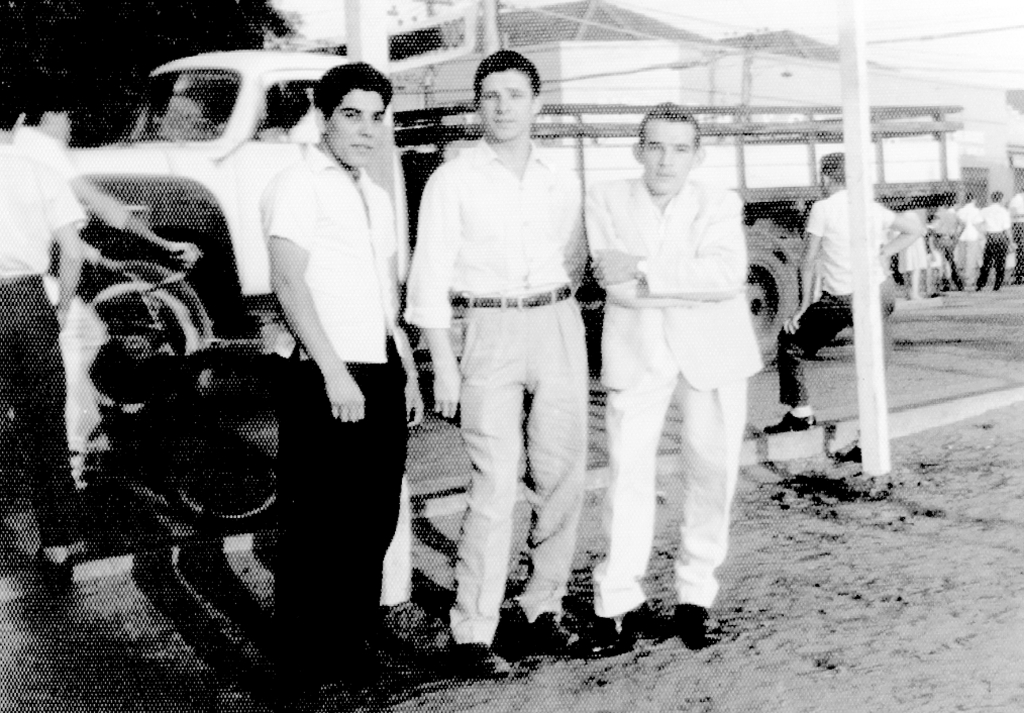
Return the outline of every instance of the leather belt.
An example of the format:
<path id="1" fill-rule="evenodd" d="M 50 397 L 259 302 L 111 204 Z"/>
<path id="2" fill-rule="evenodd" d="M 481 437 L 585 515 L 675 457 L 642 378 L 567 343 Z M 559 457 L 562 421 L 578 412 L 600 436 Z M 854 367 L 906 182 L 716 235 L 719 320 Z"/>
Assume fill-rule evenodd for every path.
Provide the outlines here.
<path id="1" fill-rule="evenodd" d="M 524 309 L 552 304 L 566 299 L 572 296 L 572 290 L 568 285 L 564 285 L 554 290 L 529 295 L 514 297 L 475 297 L 467 295 L 455 295 L 452 299 L 452 305 L 456 307 L 471 308 L 481 308 Z"/>

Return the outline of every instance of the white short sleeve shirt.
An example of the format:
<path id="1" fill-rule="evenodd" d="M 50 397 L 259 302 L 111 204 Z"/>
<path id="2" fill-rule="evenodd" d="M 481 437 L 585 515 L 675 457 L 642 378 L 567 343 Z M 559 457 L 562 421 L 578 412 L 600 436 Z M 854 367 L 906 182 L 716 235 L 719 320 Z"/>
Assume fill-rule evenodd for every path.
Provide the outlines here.
<path id="1" fill-rule="evenodd" d="M 306 147 L 302 161 L 278 174 L 265 191 L 260 205 L 265 238 L 287 239 L 306 251 L 309 257 L 305 277 L 317 315 L 339 359 L 346 362 L 385 363 L 387 335 L 394 329 L 397 307 L 397 278 L 395 270 L 397 247 L 394 212 L 388 194 L 362 174 L 357 181 L 317 147 Z"/>
<path id="2" fill-rule="evenodd" d="M 980 210 L 984 221 L 984 226 L 987 233 L 999 233 L 1007 231 L 1011 229 L 1011 219 L 1009 211 L 999 203 L 993 203 Z"/>
<path id="3" fill-rule="evenodd" d="M 6 278 L 45 274 L 49 268 L 51 246 L 56 230 L 83 223 L 86 216 L 66 181 L 46 165 L 25 157 L 20 149 L 4 144 L 0 149 L 0 277 Z"/>
<path id="4" fill-rule="evenodd" d="M 822 289 L 834 295 L 849 295 L 853 293 L 853 281 L 851 249 L 852 245 L 849 229 L 849 193 L 844 189 L 813 205 L 805 228 L 806 232 L 821 238 L 821 248 L 819 263 L 823 280 Z M 885 240 L 886 234 L 895 219 L 895 214 L 880 204 L 873 203 L 870 218 L 870 239 L 879 252 Z M 879 284 L 885 280 L 885 272 L 879 259 L 872 264 L 873 277 Z"/>

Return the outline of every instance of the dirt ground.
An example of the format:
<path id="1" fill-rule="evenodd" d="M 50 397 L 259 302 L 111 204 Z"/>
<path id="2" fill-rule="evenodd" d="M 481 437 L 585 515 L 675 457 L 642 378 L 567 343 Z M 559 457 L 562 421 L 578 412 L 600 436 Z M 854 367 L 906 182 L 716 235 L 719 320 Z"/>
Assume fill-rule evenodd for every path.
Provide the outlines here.
<path id="1" fill-rule="evenodd" d="M 881 483 L 864 478 L 856 464 L 839 465 L 824 459 L 744 469 L 734 509 L 731 553 L 720 572 L 723 587 L 712 613 L 721 641 L 702 651 L 690 652 L 675 642 L 642 644 L 634 653 L 601 660 L 526 659 L 507 680 L 481 682 L 452 680 L 432 642 L 442 639 L 440 625 L 450 584 L 451 539 L 457 534 L 458 518 L 419 527 L 415 565 L 431 579 L 418 576 L 414 598 L 431 616 L 400 624 L 387 696 L 364 710 L 406 711 L 639 713 L 668 711 L 768 713 L 898 711 L 1024 711 L 1024 472 L 1023 403 L 893 442 L 893 474 Z M 604 549 L 599 523 L 601 491 L 589 493 L 576 568 L 566 606 L 573 625 L 591 609 L 590 571 Z M 656 550 L 649 569 L 648 592 L 656 607 L 671 607 L 671 555 L 674 545 L 673 503 L 681 487 L 677 478 L 663 480 Z M 416 637 L 419 651 L 402 656 L 399 645 Z M 521 564 L 515 568 L 509 597 L 526 570 Z M 324 710 L 345 710 L 339 700 Z"/>

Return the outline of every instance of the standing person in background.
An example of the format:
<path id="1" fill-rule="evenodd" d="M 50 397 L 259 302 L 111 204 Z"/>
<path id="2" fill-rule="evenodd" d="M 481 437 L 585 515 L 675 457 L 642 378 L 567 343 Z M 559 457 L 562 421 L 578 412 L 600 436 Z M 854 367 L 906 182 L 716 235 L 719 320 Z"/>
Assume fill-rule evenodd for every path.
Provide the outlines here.
<path id="1" fill-rule="evenodd" d="M 1013 270 L 1011 284 L 1024 284 L 1024 192 L 1019 192 L 1012 197 L 1009 203 L 1008 208 L 1011 214 L 1012 222 L 1013 241 L 1015 245 L 1015 251 L 1016 263 Z"/>
<path id="2" fill-rule="evenodd" d="M 58 343 L 59 329 L 64 323 L 77 286 L 82 262 L 82 246 L 78 232 L 86 217 L 64 178 L 44 165 L 26 158 L 13 144 L 15 124 L 19 117 L 18 101 L 0 76 L 0 402 L 5 423 L 12 413 L 14 427 L 4 435 L 17 439 L 17 449 L 27 477 L 41 541 L 40 558 L 48 573 L 58 575 L 63 583 L 70 580 L 70 557 L 79 545 L 77 505 L 63 415 L 66 395 L 65 376 Z M 47 299 L 42 277 L 49 270 L 53 245 L 59 249 L 57 275 L 59 287 L 55 310 Z"/>
<path id="3" fill-rule="evenodd" d="M 125 204 L 101 189 L 89 179 L 80 174 L 70 159 L 67 148 L 72 129 L 70 112 L 51 103 L 51 108 L 22 116 L 14 132 L 13 147 L 26 156 L 47 166 L 66 181 L 84 208 L 107 225 L 138 237 L 160 248 L 187 270 L 202 256 L 200 250 L 192 243 L 168 241 L 155 234 L 146 223 Z M 90 343 L 89 334 L 97 329 L 94 324 L 98 318 L 87 309 L 81 298 L 74 297 L 59 341 L 66 371 L 67 399 L 65 414 L 69 442 L 73 455 L 84 452 L 90 432 L 99 420 L 95 393 L 89 380 L 87 370 L 99 345 Z M 101 256 L 93 247 L 83 245 L 87 262 L 98 262 Z"/>
<path id="4" fill-rule="evenodd" d="M 904 283 L 907 287 L 907 298 L 911 300 L 919 300 L 930 295 L 929 276 L 929 254 L 926 239 L 924 235 L 925 209 L 912 209 L 904 211 L 901 215 L 907 219 L 919 223 L 921 227 L 922 238 L 912 243 L 899 252 L 899 271 L 904 277 Z M 925 285 L 922 291 L 921 279 L 923 274 L 925 278 Z"/>
<path id="5" fill-rule="evenodd" d="M 455 662 L 465 674 L 484 676 L 505 675 L 511 666 L 491 649 L 505 593 L 521 459 L 525 444 L 535 513 L 529 539 L 532 572 L 518 603 L 526 622 L 527 647 L 554 654 L 568 650 L 576 638 L 562 624 L 562 601 L 570 574 L 583 498 L 587 450 L 588 372 L 582 318 L 572 290 L 586 260 L 580 220 L 580 185 L 575 175 L 549 162 L 531 142 L 531 124 L 540 110 L 540 78 L 533 63 L 516 52 L 501 50 L 482 60 L 473 79 L 475 100 L 485 137 L 442 166 L 429 179 L 420 208 L 418 238 L 409 279 L 407 319 L 424 330 L 433 361 L 435 410 L 451 419 L 461 410 L 461 429 L 474 469 L 458 550 L 455 603 L 450 613 Z M 466 340 L 460 363 L 456 361 L 449 334 L 453 304 L 466 308 Z"/>
<path id="6" fill-rule="evenodd" d="M 1003 195 L 1001 191 L 996 191 L 991 194 L 990 204 L 981 211 L 984 221 L 986 236 L 984 255 L 976 287 L 978 291 L 984 288 L 987 282 L 990 270 L 994 269 L 995 275 L 993 290 L 998 291 L 1003 284 L 1006 265 L 1006 259 L 1010 243 L 1011 217 L 1009 211 L 1002 205 Z"/>
<path id="7" fill-rule="evenodd" d="M 305 148 L 301 160 L 275 177 L 264 194 L 261 211 L 269 249 L 271 284 L 298 345 L 292 358 L 306 366 L 295 384 L 281 384 L 278 496 L 281 509 L 275 581 L 275 626 L 278 637 L 277 678 L 280 694 L 289 705 L 306 705 L 323 685 L 339 681 L 354 694 L 377 680 L 376 653 L 370 641 L 377 629 L 383 561 L 396 531 L 409 427 L 423 416 L 412 352 L 398 320 L 396 220 L 388 194 L 366 177 L 364 169 L 383 137 L 385 110 L 392 97 L 392 85 L 382 73 L 362 62 L 331 68 L 315 85 L 313 100 L 321 122 L 322 142 Z M 323 551 L 341 546 L 344 561 L 334 562 Z M 356 508 L 359 516 L 337 517 L 342 503 Z"/>
<path id="8" fill-rule="evenodd" d="M 949 291 L 951 282 L 957 291 L 963 291 L 963 282 L 960 276 L 955 256 L 957 243 L 961 228 L 960 222 L 953 208 L 948 204 L 938 208 L 929 227 L 934 237 L 933 241 L 936 250 L 941 257 L 943 262 L 940 268 L 939 290 L 943 292 Z"/>
<path id="9" fill-rule="evenodd" d="M 833 340 L 840 331 L 853 325 L 853 301 L 852 238 L 849 232 L 849 196 L 845 183 L 845 156 L 841 153 L 832 153 L 821 158 L 821 182 L 826 198 L 813 204 L 806 226 L 807 246 L 802 268 L 802 301 L 797 313 L 787 320 L 779 337 L 778 353 L 779 399 L 790 408 L 780 422 L 764 429 L 766 434 L 808 430 L 816 424 L 805 377 L 804 362 Z M 870 266 L 872 281 L 879 286 L 886 280 L 882 265 L 887 265 L 893 254 L 923 237 L 926 228 L 920 220 L 903 215 L 898 216 L 879 203 L 874 203 L 868 218 L 869 238 L 877 249 L 879 260 Z M 813 280 L 808 278 L 817 270 L 822 277 L 822 294 L 818 301 L 812 302 Z M 884 301 L 883 308 L 887 313 L 893 311 L 891 301 Z M 889 230 L 899 236 L 885 243 L 886 234 Z"/>
<path id="10" fill-rule="evenodd" d="M 594 607 L 598 618 L 584 647 L 590 655 L 610 655 L 630 649 L 651 618 L 642 584 L 653 543 L 655 524 L 657 450 L 673 394 L 680 393 L 683 418 L 680 466 L 687 484 L 675 568 L 676 603 L 671 621 L 656 623 L 662 637 L 677 636 L 690 649 L 708 645 L 708 613 L 720 587 L 714 573 L 726 557 L 731 504 L 738 476 L 740 451 L 747 414 L 747 381 L 762 365 L 744 290 L 748 268 L 741 202 L 737 194 L 693 182 L 689 174 L 701 159 L 699 127 L 678 104 L 660 104 L 643 118 L 634 155 L 644 169 L 641 178 L 598 184 L 587 198 L 587 228 L 597 276 L 607 291 L 602 342 L 602 380 L 608 389 L 607 424 L 610 475 L 603 518 L 609 551 L 594 573 Z"/>
<path id="11" fill-rule="evenodd" d="M 961 261 L 963 281 L 967 290 L 975 287 L 982 259 L 985 242 L 984 229 L 984 219 L 978 206 L 976 197 L 970 195 L 964 204 L 957 212 L 957 216 L 961 223 L 962 229 L 957 247 Z"/>

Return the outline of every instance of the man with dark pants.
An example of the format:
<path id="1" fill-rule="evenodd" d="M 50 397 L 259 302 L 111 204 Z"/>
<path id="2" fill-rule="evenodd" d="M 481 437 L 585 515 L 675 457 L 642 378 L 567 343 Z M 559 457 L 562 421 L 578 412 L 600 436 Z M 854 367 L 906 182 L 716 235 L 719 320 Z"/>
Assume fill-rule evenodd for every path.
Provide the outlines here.
<path id="1" fill-rule="evenodd" d="M 474 469 L 456 562 L 456 600 L 450 614 L 456 664 L 462 673 L 484 677 L 508 672 L 508 662 L 491 650 L 504 599 L 522 454 L 526 450 L 534 514 L 530 535 L 531 575 L 518 601 L 530 649 L 563 654 L 574 637 L 561 623 L 563 598 L 571 570 L 582 503 L 586 458 L 588 379 L 583 323 L 571 286 L 585 259 L 581 234 L 579 182 L 573 174 L 549 162 L 531 140 L 531 124 L 541 107 L 539 74 L 530 60 L 515 52 L 503 50 L 486 57 L 477 68 L 473 89 L 485 137 L 439 168 L 428 181 L 420 210 L 418 239 L 409 282 L 408 321 L 424 329 L 434 365 L 435 409 L 450 419 L 461 409 L 461 429 Z M 466 341 L 458 363 L 449 336 L 453 303 L 466 307 Z"/>
<path id="2" fill-rule="evenodd" d="M 83 256 L 79 230 L 86 218 L 67 182 L 48 167 L 24 157 L 13 145 L 12 129 L 18 118 L 17 101 L 0 76 L 0 419 L 5 449 L 15 450 L 26 476 L 40 532 L 40 557 L 48 574 L 57 574 L 66 584 L 70 574 L 69 559 L 77 537 L 77 506 L 64 421 L 65 374 L 58 343 L 58 331 L 65 321 L 78 281 Z M 42 275 L 49 270 L 53 245 L 59 248 L 58 270 L 59 294 L 55 312 L 44 291 Z M 10 439 L 17 439 L 17 448 L 11 449 Z"/>
<path id="3" fill-rule="evenodd" d="M 380 141 L 393 87 L 384 75 L 362 62 L 330 69 L 316 85 L 313 98 L 323 130 L 320 145 L 306 148 L 302 161 L 278 174 L 263 196 L 262 216 L 269 247 L 272 286 L 298 344 L 289 379 L 281 385 L 279 469 L 280 527 L 275 578 L 275 624 L 278 634 L 277 679 L 281 697 L 293 705 L 314 697 L 319 686 L 340 681 L 350 691 L 373 683 L 375 654 L 369 641 L 377 624 L 383 559 L 395 532 L 405 461 L 409 410 L 417 423 L 422 414 L 415 369 L 406 337 L 397 322 L 397 242 L 393 209 L 388 195 L 366 177 L 364 170 Z"/>
<path id="4" fill-rule="evenodd" d="M 778 365 L 780 402 L 791 407 L 780 422 L 764 429 L 767 434 L 807 430 L 816 424 L 804 373 L 804 362 L 833 340 L 842 330 L 853 325 L 853 282 L 852 259 L 853 241 L 849 231 L 849 196 L 845 186 L 845 163 L 843 153 L 832 153 L 821 159 L 821 182 L 826 199 L 814 203 L 805 228 L 807 247 L 801 270 L 802 300 L 800 308 L 785 324 L 779 336 Z M 870 266 L 873 282 L 879 286 L 886 280 L 883 265 L 888 265 L 892 256 L 924 235 L 925 227 L 907 214 L 899 215 L 875 202 L 868 217 L 869 239 L 878 251 L 879 259 Z M 815 275 L 822 277 L 822 294 L 818 301 L 812 303 Z M 885 243 L 886 231 L 898 231 L 899 237 Z M 887 301 L 883 308 L 891 312 L 892 304 Z"/>
<path id="5" fill-rule="evenodd" d="M 985 287 L 990 271 L 994 270 L 995 276 L 993 286 L 994 291 L 1000 290 L 1004 280 L 1007 255 L 1010 247 L 1010 232 L 1012 224 L 1010 213 L 1002 204 L 1003 196 L 1002 192 L 996 191 L 990 195 L 990 204 L 981 210 L 987 235 L 982 263 L 975 290 L 979 291 Z"/>

